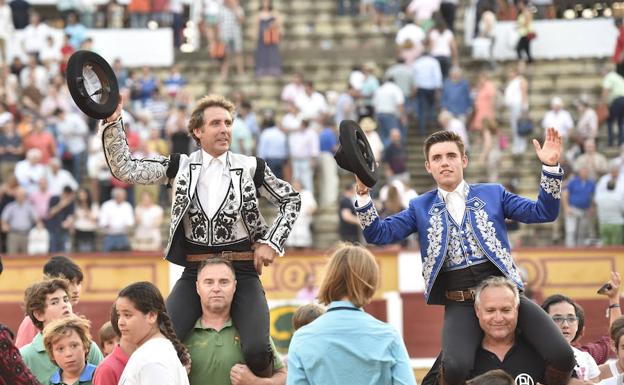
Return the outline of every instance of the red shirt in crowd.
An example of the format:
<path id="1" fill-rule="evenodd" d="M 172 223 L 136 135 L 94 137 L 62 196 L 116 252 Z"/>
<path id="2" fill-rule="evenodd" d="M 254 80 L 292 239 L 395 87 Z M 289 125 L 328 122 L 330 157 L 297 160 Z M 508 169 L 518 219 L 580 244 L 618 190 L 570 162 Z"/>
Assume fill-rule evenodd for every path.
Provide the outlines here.
<path id="1" fill-rule="evenodd" d="M 95 372 L 92 382 L 93 385 L 117 385 L 124 369 L 130 357 L 117 345 L 114 349 L 98 366 Z"/>

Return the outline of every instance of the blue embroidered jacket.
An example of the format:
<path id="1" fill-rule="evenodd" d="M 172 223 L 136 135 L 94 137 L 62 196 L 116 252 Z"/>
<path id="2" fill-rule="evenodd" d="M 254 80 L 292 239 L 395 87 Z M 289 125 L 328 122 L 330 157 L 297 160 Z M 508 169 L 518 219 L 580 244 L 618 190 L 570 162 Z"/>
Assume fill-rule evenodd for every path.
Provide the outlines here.
<path id="1" fill-rule="evenodd" d="M 542 170 L 539 193 L 536 202 L 506 191 L 501 184 L 469 184 L 466 200 L 466 209 L 462 229 L 471 229 L 480 249 L 484 252 L 486 257 L 506 276 L 516 283 L 523 290 L 523 284 L 510 253 L 510 247 L 506 232 L 505 222 L 506 218 L 525 223 L 540 223 L 553 221 L 558 217 L 563 172 L 553 173 Z M 382 220 L 378 215 L 372 201 L 362 207 L 356 207 L 356 211 L 367 242 L 380 245 L 394 243 L 403 240 L 412 233 L 418 232 L 422 262 L 423 277 L 425 281 L 425 297 L 428 304 L 444 304 L 444 289 L 435 285 L 437 275 L 443 267 L 449 244 L 450 215 L 440 193 L 435 189 L 411 200 L 408 208 L 399 213 Z"/>

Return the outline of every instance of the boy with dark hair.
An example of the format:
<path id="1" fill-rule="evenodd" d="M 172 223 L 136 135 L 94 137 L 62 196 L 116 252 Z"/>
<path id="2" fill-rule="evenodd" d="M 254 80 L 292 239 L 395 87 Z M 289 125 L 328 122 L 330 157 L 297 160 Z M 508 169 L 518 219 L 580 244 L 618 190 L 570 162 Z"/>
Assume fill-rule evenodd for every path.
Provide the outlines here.
<path id="1" fill-rule="evenodd" d="M 59 255 L 50 258 L 43 267 L 44 276 L 49 277 L 60 277 L 65 279 L 69 282 L 68 291 L 70 298 L 71 306 L 76 306 L 80 298 L 81 286 L 83 279 L 83 273 L 80 267 L 68 257 Z M 30 318 L 26 316 L 19 327 L 16 338 L 15 345 L 19 348 L 31 343 L 38 331 Z"/>
<path id="2" fill-rule="evenodd" d="M 24 361 L 40 382 L 47 383 L 58 368 L 51 361 L 46 352 L 41 331 L 50 323 L 61 318 L 73 316 L 72 307 L 70 302 L 68 281 L 61 278 L 48 278 L 28 286 L 25 292 L 25 311 L 39 331 L 31 343 L 19 349 Z M 93 343 L 88 353 L 88 362 L 97 365 L 103 358 L 102 354 L 97 345 Z"/>

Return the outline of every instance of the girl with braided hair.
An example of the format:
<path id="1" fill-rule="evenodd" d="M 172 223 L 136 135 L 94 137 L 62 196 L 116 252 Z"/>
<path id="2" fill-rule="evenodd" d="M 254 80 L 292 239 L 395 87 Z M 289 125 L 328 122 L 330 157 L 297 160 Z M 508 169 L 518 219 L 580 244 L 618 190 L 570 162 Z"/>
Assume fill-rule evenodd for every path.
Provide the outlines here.
<path id="1" fill-rule="evenodd" d="M 169 316 L 166 311 L 163 298 L 157 287 L 148 282 L 136 282 L 121 290 L 115 303 L 118 319 L 118 326 L 123 336 L 138 346 L 137 350 L 131 355 L 119 381 L 119 385 L 149 385 L 153 384 L 170 385 L 189 385 L 187 369 L 190 369 L 190 357 L 186 348 L 178 339 L 173 329 Z"/>

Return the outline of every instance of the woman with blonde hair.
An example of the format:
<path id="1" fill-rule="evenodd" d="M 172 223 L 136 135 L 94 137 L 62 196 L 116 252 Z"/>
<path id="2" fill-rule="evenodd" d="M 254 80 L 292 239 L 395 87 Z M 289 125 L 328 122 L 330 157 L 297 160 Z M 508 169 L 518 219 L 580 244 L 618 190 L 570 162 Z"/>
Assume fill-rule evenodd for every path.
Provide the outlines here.
<path id="1" fill-rule="evenodd" d="M 379 283 L 379 268 L 373 255 L 364 247 L 348 244 L 341 244 L 330 258 L 318 296 L 320 302 L 328 306 L 327 311 L 313 322 L 297 330 L 290 343 L 287 385 L 318 384 L 402 384 L 416 385 L 405 346 L 400 336 L 394 328 L 364 312 L 362 307 L 371 302 Z"/>

